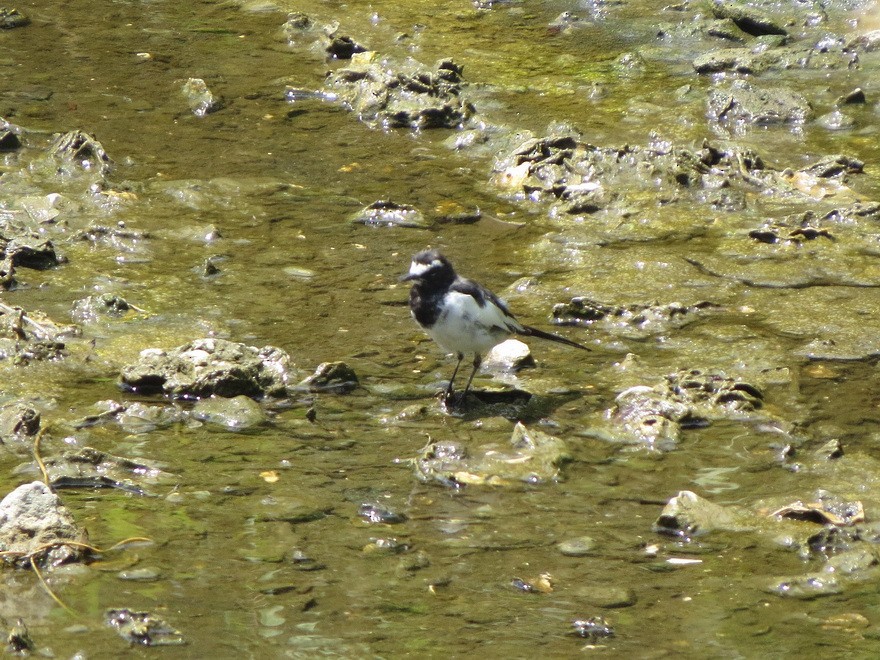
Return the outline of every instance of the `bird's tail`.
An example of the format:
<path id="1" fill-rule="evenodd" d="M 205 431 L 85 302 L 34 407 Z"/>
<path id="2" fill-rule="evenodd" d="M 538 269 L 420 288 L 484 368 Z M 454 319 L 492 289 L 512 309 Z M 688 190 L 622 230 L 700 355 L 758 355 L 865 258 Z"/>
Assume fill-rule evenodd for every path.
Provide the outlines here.
<path id="1" fill-rule="evenodd" d="M 556 334 L 547 332 L 528 326 L 523 326 L 523 331 L 518 334 L 536 337 L 547 340 L 552 341 L 588 351 L 592 350 L 591 349 L 579 343 Z"/>

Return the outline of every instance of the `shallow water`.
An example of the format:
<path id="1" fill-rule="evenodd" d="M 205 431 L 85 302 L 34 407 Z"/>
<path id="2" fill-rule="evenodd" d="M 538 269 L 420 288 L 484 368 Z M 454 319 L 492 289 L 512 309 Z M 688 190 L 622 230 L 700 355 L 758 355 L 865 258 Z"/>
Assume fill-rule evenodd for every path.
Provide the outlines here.
<path id="1" fill-rule="evenodd" d="M 808 600 L 782 598 L 766 589 L 780 578 L 823 569 L 779 544 L 792 525 L 746 533 L 716 532 L 685 543 L 658 535 L 651 528 L 667 499 L 686 488 L 715 502 L 768 511 L 826 488 L 846 499 L 862 499 L 869 519 L 880 504 L 871 452 L 878 433 L 875 360 L 868 348 L 879 331 L 876 250 L 841 247 L 788 261 L 769 249 L 742 260 L 737 237 L 789 209 L 772 198 L 754 198 L 743 212 L 722 214 L 700 206 L 657 210 L 652 191 L 633 203 L 639 214 L 576 224 L 504 195 L 490 183 L 491 157 L 448 150 L 449 131 L 373 131 L 336 104 L 315 98 L 286 102 L 285 86 L 318 90 L 331 63 L 309 43 L 289 45 L 280 30 L 288 10 L 302 11 L 385 54 L 427 63 L 450 56 L 463 66 L 478 110 L 489 122 L 543 134 L 549 121 L 573 123 L 596 145 L 646 144 L 652 131 L 683 145 L 729 136 L 706 124 L 704 91 L 712 83 L 654 37 L 664 3 L 500 3 L 490 10 L 438 1 L 384 4 L 79 3 L 21 6 L 33 24 L 0 34 L 0 68 L 6 76 L 0 115 L 32 131 L 93 133 L 115 161 L 112 182 L 134 196 L 103 209 L 69 182 L 15 182 L 30 194 L 63 191 L 70 223 L 120 223 L 152 235 L 122 250 L 73 241 L 58 246 L 70 261 L 54 270 L 18 272 L 23 285 L 2 300 L 67 322 L 74 301 L 95 292 L 116 292 L 149 313 L 142 319 L 88 326 L 62 362 L 2 367 L 5 397 L 35 400 L 49 429 L 45 452 L 66 442 L 166 462 L 178 485 L 149 499 L 110 490 L 59 492 L 99 547 L 136 535 L 155 542 L 115 552 L 88 566 L 53 572 L 48 582 L 75 614 L 57 608 L 30 573 L 7 573 L 0 614 L 10 621 L 23 616 L 37 645 L 62 656 L 117 657 L 127 645 L 101 622 L 105 608 L 124 607 L 154 612 L 184 633 L 188 646 L 162 650 L 174 657 L 431 657 L 575 655 L 587 642 L 569 634 L 572 620 L 603 616 L 617 633 L 600 644 L 627 656 L 741 657 L 805 655 L 820 647 L 833 656 L 869 656 L 878 653 L 878 605 L 871 573 L 846 583 L 838 595 Z M 467 487 L 458 491 L 416 481 L 410 462 L 429 441 L 455 441 L 475 447 L 508 439 L 514 422 L 496 416 L 443 416 L 433 396 L 453 367 L 411 322 L 398 276 L 425 245 L 441 246 L 462 271 L 504 295 L 525 323 L 548 327 L 552 304 L 582 294 L 613 304 L 711 300 L 729 311 L 655 338 L 622 339 L 593 328 L 560 330 L 594 348 L 590 355 L 535 343 L 538 368 L 521 375 L 522 387 L 550 393 L 541 427 L 566 441 L 573 458 L 560 482 L 509 488 Z M 302 395 L 259 430 L 237 434 L 200 424 L 131 435 L 114 426 L 72 429 L 97 400 L 127 398 L 117 387 L 118 371 L 147 347 L 173 347 L 209 334 L 288 351 L 304 376 L 325 360 L 346 360 L 365 386 L 351 395 Z M 607 441 L 596 431 L 618 392 L 683 368 L 720 369 L 731 375 L 779 374 L 763 387 L 770 424 L 723 420 L 686 432 L 674 450 L 663 453 Z M 810 98 L 819 116 L 856 85 L 870 92 L 850 131 L 830 131 L 816 125 L 756 129 L 733 137 L 777 168 L 800 168 L 824 153 L 850 153 L 867 163 L 852 185 L 863 200 L 879 198 L 875 53 L 866 53 L 860 70 L 775 74 Z M 455 204 L 483 211 L 479 223 L 417 229 L 364 227 L 350 223 L 352 213 L 380 198 L 411 204 L 432 216 Z M 780 466 L 777 447 L 783 422 L 814 444 L 838 437 L 847 454 L 835 464 L 796 472 Z M 201 77 L 227 104 L 205 118 L 192 115 L 179 89 L 189 77 Z M 777 287 L 774 283 L 818 264 L 864 285 Z M 801 349 L 816 338 L 854 346 L 864 359 L 810 361 Z M 357 514 L 363 502 L 378 502 L 409 517 L 399 525 L 368 525 Z M 593 17 L 590 25 L 556 36 L 546 26 L 566 9 Z M 8 453 L 0 466 L 5 492 L 37 475 L 14 470 L 27 456 Z M 583 535 L 597 543 L 586 557 L 563 557 L 556 544 Z M 510 583 L 552 574 L 552 593 L 522 593 Z M 210 256 L 218 259 L 220 275 L 206 278 L 194 270 Z M 426 415 L 400 421 L 396 414 L 414 402 L 426 406 Z M 121 570 L 152 569 L 150 581 L 122 579 Z M 843 7 L 830 7 L 829 30 L 850 18 Z M 370 544 L 391 537 L 407 547 L 399 554 Z M 642 52 L 640 66 L 621 66 L 618 57 Z M 684 258 L 696 259 L 725 277 L 698 272 Z M 702 560 L 693 564 L 668 564 L 669 557 Z M 292 561 L 296 548 L 315 561 Z M 694 95 L 670 93 L 689 83 Z M 527 277 L 532 286 L 505 288 Z M 318 423 L 305 420 L 313 404 Z"/>

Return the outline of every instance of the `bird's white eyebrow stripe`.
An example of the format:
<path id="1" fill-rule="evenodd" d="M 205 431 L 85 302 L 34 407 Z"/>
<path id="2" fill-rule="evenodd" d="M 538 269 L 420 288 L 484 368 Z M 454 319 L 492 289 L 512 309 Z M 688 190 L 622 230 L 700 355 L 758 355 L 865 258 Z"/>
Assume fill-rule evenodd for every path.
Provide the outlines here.
<path id="1" fill-rule="evenodd" d="M 425 264 L 420 262 L 412 261 L 409 272 L 410 275 L 417 276 L 422 274 L 429 270 L 433 264 Z"/>

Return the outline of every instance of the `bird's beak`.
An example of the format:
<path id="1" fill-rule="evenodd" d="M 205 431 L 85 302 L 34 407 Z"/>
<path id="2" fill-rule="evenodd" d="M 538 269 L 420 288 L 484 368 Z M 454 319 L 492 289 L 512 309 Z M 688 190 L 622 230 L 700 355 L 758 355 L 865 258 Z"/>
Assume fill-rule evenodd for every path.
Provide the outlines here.
<path id="1" fill-rule="evenodd" d="M 401 282 L 410 281 L 412 280 L 419 279 L 419 277 L 420 276 L 409 273 L 407 273 L 399 278 L 400 283 Z"/>

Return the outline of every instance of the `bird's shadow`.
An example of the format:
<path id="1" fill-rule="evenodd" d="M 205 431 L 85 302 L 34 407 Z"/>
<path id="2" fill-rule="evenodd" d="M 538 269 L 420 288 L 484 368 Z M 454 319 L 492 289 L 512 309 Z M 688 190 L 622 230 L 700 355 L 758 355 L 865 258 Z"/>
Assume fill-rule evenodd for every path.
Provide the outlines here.
<path id="1" fill-rule="evenodd" d="M 526 391 L 514 388 L 500 391 L 485 391 L 471 389 L 464 401 L 461 393 L 455 393 L 448 399 L 441 398 L 441 406 L 447 414 L 467 421 L 488 417 L 503 417 L 512 421 L 520 421 L 526 423 L 535 422 L 548 416 L 557 408 L 582 395 L 578 392 L 568 392 L 557 394 L 548 394 L 536 395 Z"/>

